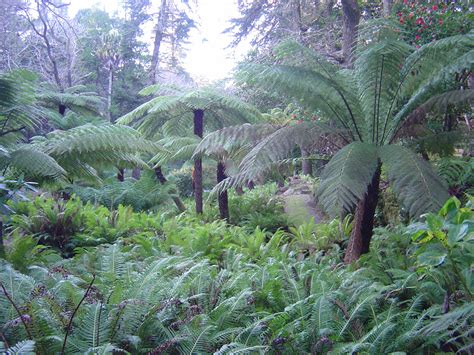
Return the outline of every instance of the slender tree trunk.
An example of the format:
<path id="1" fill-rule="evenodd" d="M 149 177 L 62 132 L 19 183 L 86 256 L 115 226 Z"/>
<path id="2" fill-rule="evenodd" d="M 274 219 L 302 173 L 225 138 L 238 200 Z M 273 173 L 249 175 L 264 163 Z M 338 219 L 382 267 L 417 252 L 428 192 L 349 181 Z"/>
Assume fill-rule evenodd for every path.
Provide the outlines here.
<path id="1" fill-rule="evenodd" d="M 125 177 L 125 170 L 121 168 L 118 169 L 117 177 L 118 181 L 123 182 Z"/>
<path id="2" fill-rule="evenodd" d="M 141 176 L 141 169 L 139 168 L 134 168 L 132 171 L 132 178 L 134 178 L 136 180 L 140 180 Z"/>
<path id="3" fill-rule="evenodd" d="M 0 258 L 5 258 L 6 255 L 5 254 L 4 244 L 3 235 L 3 223 L 4 222 L 0 221 Z"/>
<path id="4" fill-rule="evenodd" d="M 218 199 L 220 218 L 229 221 L 229 215 L 228 198 L 228 194 L 227 189 L 219 194 Z M 219 183 L 228 177 L 226 175 L 225 172 L 225 166 L 224 162 L 220 161 L 217 164 L 217 183 Z"/>
<path id="5" fill-rule="evenodd" d="M 345 64 L 348 66 L 351 66 L 353 59 L 353 50 L 357 42 L 358 34 L 358 27 L 360 19 L 360 11 L 356 0 L 341 0 L 343 13 L 343 37 L 342 50 Z"/>
<path id="6" fill-rule="evenodd" d="M 302 147 L 301 146 L 302 165 L 302 174 L 305 175 L 312 175 L 312 162 L 309 160 L 308 159 L 310 155 L 310 153 L 306 148 Z"/>
<path id="7" fill-rule="evenodd" d="M 393 0 L 383 0 L 383 13 L 384 17 L 389 17 L 391 14 L 392 7 L 393 3 Z"/>
<path id="8" fill-rule="evenodd" d="M 365 196 L 357 205 L 355 212 L 353 227 L 348 246 L 345 253 L 344 260 L 346 264 L 350 263 L 358 259 L 363 254 L 368 252 L 371 238 L 373 234 L 374 218 L 379 195 L 379 186 L 381 170 L 380 164 L 374 175 Z"/>
<path id="9" fill-rule="evenodd" d="M 196 213 L 202 214 L 203 210 L 203 185 L 202 158 L 196 158 L 194 162 L 194 189 L 195 203 Z M 193 111 L 194 119 L 194 134 L 202 139 L 203 136 L 203 126 L 204 124 L 203 119 L 204 115 L 204 111 L 199 109 Z"/>
<path id="10" fill-rule="evenodd" d="M 157 76 L 159 64 L 160 54 L 160 49 L 165 33 L 166 24 L 168 15 L 167 0 L 161 0 L 160 8 L 158 16 L 157 24 L 155 28 L 155 34 L 153 51 L 151 64 L 150 69 L 150 80 L 153 85 L 157 82 Z"/>
<path id="11" fill-rule="evenodd" d="M 107 117 L 110 123 L 111 122 L 112 122 L 111 112 L 112 100 L 113 77 L 113 69 L 111 65 L 110 65 L 108 69 L 109 69 L 108 78 L 107 101 Z"/>
<path id="12" fill-rule="evenodd" d="M 162 172 L 161 167 L 157 167 L 153 170 L 155 171 L 155 175 L 160 184 L 164 185 L 167 181 L 166 177 L 164 176 Z M 173 196 L 172 199 L 179 211 L 179 212 L 183 213 L 182 212 L 186 211 L 186 207 L 178 196 Z"/>
<path id="13" fill-rule="evenodd" d="M 248 180 L 247 186 L 249 190 L 253 190 L 255 187 L 255 185 L 253 181 L 251 179 L 249 182 Z"/>

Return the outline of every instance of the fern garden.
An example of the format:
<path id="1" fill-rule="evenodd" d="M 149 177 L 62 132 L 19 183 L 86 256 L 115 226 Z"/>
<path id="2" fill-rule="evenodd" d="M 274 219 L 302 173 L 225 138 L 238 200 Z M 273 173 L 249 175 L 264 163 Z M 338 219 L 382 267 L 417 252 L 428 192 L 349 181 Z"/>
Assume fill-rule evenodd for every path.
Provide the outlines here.
<path id="1" fill-rule="evenodd" d="M 60 0 L 21 0 L 0 3 L 0 329 L 0 354 L 474 354 L 474 172 L 472 122 L 474 45 L 472 5 L 462 1 L 265 1 L 216 2 L 169 0 L 137 0 L 111 1 L 108 10 Z M 214 53 L 216 38 L 227 38 L 226 48 Z M 226 18 L 227 28 L 210 13 L 211 8 Z M 245 52 L 237 61 L 221 54 Z"/>

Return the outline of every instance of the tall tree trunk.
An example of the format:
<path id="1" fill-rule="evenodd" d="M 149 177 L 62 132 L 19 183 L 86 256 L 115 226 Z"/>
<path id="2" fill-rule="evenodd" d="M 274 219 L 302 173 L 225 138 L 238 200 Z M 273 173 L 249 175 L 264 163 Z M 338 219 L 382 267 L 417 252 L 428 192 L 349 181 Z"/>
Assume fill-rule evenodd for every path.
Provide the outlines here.
<path id="1" fill-rule="evenodd" d="M 229 215 L 228 198 L 228 194 L 227 189 L 219 194 L 218 199 L 220 218 L 229 221 Z M 217 164 L 217 183 L 219 183 L 226 179 L 227 177 L 225 173 L 225 166 L 224 162 L 220 161 Z"/>
<path id="2" fill-rule="evenodd" d="M 356 0 L 341 0 L 343 13 L 343 37 L 342 50 L 345 64 L 348 66 L 351 66 L 353 59 L 353 50 L 357 42 L 358 34 L 358 27 L 360 19 L 360 11 Z"/>
<path id="3" fill-rule="evenodd" d="M 384 17 L 389 17 L 391 14 L 392 7 L 393 3 L 393 0 L 383 0 L 383 13 Z"/>
<path id="4" fill-rule="evenodd" d="M 0 258 L 5 258 L 6 255 L 5 254 L 4 244 L 3 235 L 3 223 L 4 222 L 0 221 Z"/>
<path id="5" fill-rule="evenodd" d="M 308 159 L 310 155 L 310 153 L 307 148 L 301 147 L 302 165 L 302 174 L 305 175 L 312 175 L 312 162 L 309 160 Z"/>
<path id="6" fill-rule="evenodd" d="M 125 177 L 125 170 L 123 168 L 119 168 L 118 170 L 117 177 L 118 181 L 123 182 Z"/>
<path id="7" fill-rule="evenodd" d="M 368 252 L 371 238 L 373 234 L 374 218 L 379 195 L 379 186 L 381 170 L 380 165 L 379 165 L 368 187 L 367 193 L 363 199 L 359 201 L 356 208 L 353 227 L 348 246 L 345 253 L 344 260 L 346 264 L 350 263 L 358 259 L 363 254 Z"/>
<path id="8" fill-rule="evenodd" d="M 112 65 L 109 65 L 108 81 L 107 98 L 107 118 L 109 122 L 112 122 L 111 112 L 112 100 L 113 77 L 113 70 Z"/>
<path id="9" fill-rule="evenodd" d="M 164 185 L 167 181 L 166 177 L 164 176 L 162 172 L 161 167 L 157 167 L 153 170 L 155 171 L 155 175 L 160 184 Z M 183 213 L 182 212 L 186 211 L 186 207 L 178 196 L 173 196 L 172 199 L 179 211 L 179 212 Z"/>
<path id="10" fill-rule="evenodd" d="M 155 34 L 153 51 L 152 58 L 149 75 L 151 84 L 155 84 L 157 81 L 157 76 L 159 64 L 160 54 L 160 49 L 165 33 L 166 24 L 168 15 L 167 0 L 161 0 L 157 23 L 155 27 Z"/>
<path id="11" fill-rule="evenodd" d="M 203 184 L 202 180 L 203 176 L 202 169 L 202 158 L 196 158 L 194 162 L 194 189 L 195 203 L 196 213 L 202 214 L 203 210 Z M 194 119 L 194 134 L 202 139 L 203 136 L 203 129 L 204 121 L 203 123 L 204 111 L 199 109 L 193 111 Z"/>
<path id="12" fill-rule="evenodd" d="M 254 184 L 253 180 L 249 180 L 251 181 L 248 181 L 247 186 L 249 190 L 253 190 L 255 188 L 255 184 Z"/>

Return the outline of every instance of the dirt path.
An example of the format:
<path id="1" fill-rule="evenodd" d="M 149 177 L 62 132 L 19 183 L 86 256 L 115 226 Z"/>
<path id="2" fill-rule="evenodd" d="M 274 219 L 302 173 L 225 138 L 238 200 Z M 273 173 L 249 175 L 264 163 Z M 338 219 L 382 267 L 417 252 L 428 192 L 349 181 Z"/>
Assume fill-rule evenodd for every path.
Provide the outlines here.
<path id="1" fill-rule="evenodd" d="M 315 223 L 318 223 L 325 219 L 324 214 L 316 204 L 312 191 L 313 187 L 306 182 L 298 178 L 295 178 L 290 181 L 289 185 L 282 189 L 280 189 L 279 198 L 284 202 L 284 210 L 288 217 L 290 223 L 297 226 L 309 222 L 313 218 Z"/>

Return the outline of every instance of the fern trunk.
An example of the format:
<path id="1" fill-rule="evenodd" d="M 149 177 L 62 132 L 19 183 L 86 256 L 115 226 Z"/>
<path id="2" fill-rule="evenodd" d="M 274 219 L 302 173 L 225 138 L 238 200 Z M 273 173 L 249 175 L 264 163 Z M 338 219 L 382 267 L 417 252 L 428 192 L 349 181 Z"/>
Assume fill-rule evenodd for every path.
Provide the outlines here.
<path id="1" fill-rule="evenodd" d="M 113 69 L 111 64 L 108 69 L 109 69 L 108 78 L 107 98 L 107 118 L 109 122 L 112 122 L 111 110 L 112 104 L 112 98 L 113 78 Z"/>
<path id="2" fill-rule="evenodd" d="M 344 262 L 347 264 L 359 259 L 361 255 L 368 252 L 373 231 L 375 212 L 379 196 L 379 187 L 381 168 L 379 165 L 369 185 L 365 196 L 357 205 L 355 213 L 354 223 L 348 246 L 345 253 Z"/>
<path id="3" fill-rule="evenodd" d="M 227 190 L 222 191 L 224 192 L 219 193 L 218 198 L 218 202 L 219 208 L 220 218 L 229 221 L 229 215 L 228 198 L 228 194 Z M 219 161 L 217 165 L 217 183 L 219 183 L 226 179 L 227 177 L 225 173 L 225 164 L 221 161 Z"/>
<path id="4" fill-rule="evenodd" d="M 196 158 L 194 162 L 194 187 L 195 205 L 196 213 L 202 214 L 203 210 L 203 200 L 202 169 L 202 158 Z M 204 111 L 199 109 L 193 111 L 194 119 L 194 134 L 202 139 L 203 136 L 203 123 Z"/>
<path id="5" fill-rule="evenodd" d="M 0 221 L 0 258 L 4 258 L 6 257 L 5 252 L 4 246 L 3 233 L 3 223 L 4 222 Z"/>
<path id="6" fill-rule="evenodd" d="M 164 185 L 167 181 L 166 177 L 164 176 L 162 172 L 161 167 L 157 167 L 153 170 L 155 171 L 155 175 L 160 184 Z M 185 211 L 186 209 L 185 205 L 184 204 L 178 196 L 172 196 L 172 199 L 178 209 L 181 213 Z"/>
<path id="7" fill-rule="evenodd" d="M 308 160 L 308 158 L 310 155 L 309 151 L 305 148 L 301 147 L 302 167 L 302 174 L 305 175 L 312 175 L 312 164 L 310 160 Z"/>
<path id="8" fill-rule="evenodd" d="M 117 177 L 118 181 L 123 182 L 125 177 L 125 170 L 121 168 L 118 169 Z"/>

